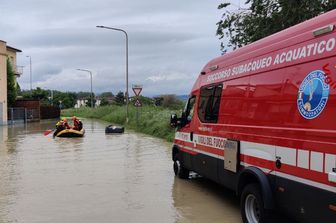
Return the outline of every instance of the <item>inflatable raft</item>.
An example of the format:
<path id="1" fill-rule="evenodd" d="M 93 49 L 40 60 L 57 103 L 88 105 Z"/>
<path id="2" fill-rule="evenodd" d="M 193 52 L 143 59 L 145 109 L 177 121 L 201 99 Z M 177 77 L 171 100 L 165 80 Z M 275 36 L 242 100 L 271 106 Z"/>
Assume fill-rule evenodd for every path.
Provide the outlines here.
<path id="1" fill-rule="evenodd" d="M 65 129 L 61 131 L 56 134 L 56 137 L 83 137 L 85 133 L 85 131 L 86 130 L 82 129 L 79 131 L 72 129 Z"/>

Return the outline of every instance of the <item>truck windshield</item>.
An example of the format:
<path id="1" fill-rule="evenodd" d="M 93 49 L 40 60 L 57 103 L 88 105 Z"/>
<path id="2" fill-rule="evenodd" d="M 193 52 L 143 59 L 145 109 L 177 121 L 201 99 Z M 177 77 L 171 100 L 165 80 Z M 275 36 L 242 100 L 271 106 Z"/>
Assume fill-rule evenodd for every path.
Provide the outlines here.
<path id="1" fill-rule="evenodd" d="M 185 106 L 184 110 L 185 116 L 188 122 L 190 122 L 191 121 L 194 114 L 194 107 L 196 99 L 196 98 L 197 97 L 193 96 L 192 97 L 191 96 Z"/>

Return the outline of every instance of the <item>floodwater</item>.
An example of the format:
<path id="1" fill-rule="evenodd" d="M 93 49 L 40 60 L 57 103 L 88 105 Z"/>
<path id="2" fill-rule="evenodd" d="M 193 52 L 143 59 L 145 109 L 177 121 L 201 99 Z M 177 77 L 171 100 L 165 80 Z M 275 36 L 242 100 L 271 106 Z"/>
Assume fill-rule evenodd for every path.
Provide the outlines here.
<path id="1" fill-rule="evenodd" d="M 104 128 L 108 123 L 92 120 L 83 120 L 86 133 L 84 138 L 52 138 L 51 133 L 48 137 L 43 135 L 44 130 L 53 128 L 55 122 L 30 123 L 26 126 L 0 127 L 0 223 L 14 222 L 35 223 L 45 222 L 58 223 L 78 222 L 83 223 L 106 222 L 217 222 L 240 223 L 239 202 L 234 193 L 200 177 L 195 177 L 190 180 L 182 180 L 174 176 L 171 158 L 171 145 L 161 140 L 144 135 L 130 132 L 120 135 L 105 135 Z"/>

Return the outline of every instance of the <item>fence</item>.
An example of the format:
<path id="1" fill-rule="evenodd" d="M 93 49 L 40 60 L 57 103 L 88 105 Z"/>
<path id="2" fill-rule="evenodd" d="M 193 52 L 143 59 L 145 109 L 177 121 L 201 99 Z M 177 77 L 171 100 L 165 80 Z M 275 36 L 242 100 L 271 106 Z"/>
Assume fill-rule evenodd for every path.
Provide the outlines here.
<path id="1" fill-rule="evenodd" d="M 40 109 L 33 109 L 25 108 L 27 112 L 27 121 L 39 121 L 40 119 Z"/>
<path id="2" fill-rule="evenodd" d="M 25 123 L 27 120 L 27 110 L 24 108 L 8 108 L 8 124 L 12 125 L 16 123 Z"/>
<path id="3" fill-rule="evenodd" d="M 55 106 L 41 106 L 40 109 L 40 118 L 43 119 L 52 119 L 59 118 L 60 116 L 60 108 Z"/>
<path id="4" fill-rule="evenodd" d="M 35 121 L 40 119 L 40 113 L 38 109 L 34 109 L 20 108 L 15 107 L 13 108 L 8 108 L 8 124 L 11 125 L 18 123 L 26 123 L 30 121 Z"/>

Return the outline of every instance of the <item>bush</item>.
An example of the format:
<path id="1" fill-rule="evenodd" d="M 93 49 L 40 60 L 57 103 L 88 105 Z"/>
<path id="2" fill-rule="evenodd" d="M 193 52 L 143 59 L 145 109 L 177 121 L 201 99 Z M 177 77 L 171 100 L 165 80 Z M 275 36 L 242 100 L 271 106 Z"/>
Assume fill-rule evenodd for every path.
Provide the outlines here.
<path id="1" fill-rule="evenodd" d="M 9 59 L 7 59 L 7 96 L 8 106 L 11 107 L 15 102 L 17 94 L 15 79 L 15 78 L 12 66 Z"/>
<path id="2" fill-rule="evenodd" d="M 176 97 L 176 95 L 163 95 L 161 96 L 162 100 L 161 105 L 166 108 L 173 109 L 174 109 L 174 110 L 183 108 L 183 102 Z"/>

